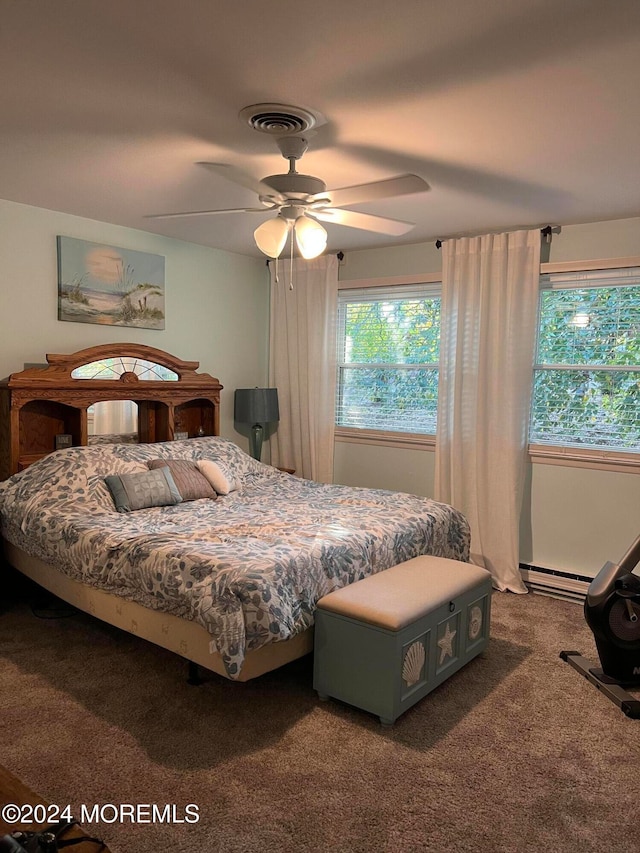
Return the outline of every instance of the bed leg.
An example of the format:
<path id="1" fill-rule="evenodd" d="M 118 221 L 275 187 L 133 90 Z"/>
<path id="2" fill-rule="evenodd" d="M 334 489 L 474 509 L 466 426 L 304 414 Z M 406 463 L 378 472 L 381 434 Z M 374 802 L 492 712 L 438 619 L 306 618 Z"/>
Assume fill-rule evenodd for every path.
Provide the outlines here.
<path id="1" fill-rule="evenodd" d="M 198 665 L 192 661 L 188 661 L 188 674 L 187 683 L 193 686 L 198 686 L 203 683 L 201 678 L 200 678 Z"/>

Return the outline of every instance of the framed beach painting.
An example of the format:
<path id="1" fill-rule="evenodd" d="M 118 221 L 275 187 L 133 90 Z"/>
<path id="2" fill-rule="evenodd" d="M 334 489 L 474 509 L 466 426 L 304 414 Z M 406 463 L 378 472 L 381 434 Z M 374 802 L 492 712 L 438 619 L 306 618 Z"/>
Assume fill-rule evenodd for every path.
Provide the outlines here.
<path id="1" fill-rule="evenodd" d="M 62 236 L 57 236 L 58 260 L 58 320 L 65 321 L 122 326 L 161 330 L 165 329 L 165 260 L 163 256 Z"/>

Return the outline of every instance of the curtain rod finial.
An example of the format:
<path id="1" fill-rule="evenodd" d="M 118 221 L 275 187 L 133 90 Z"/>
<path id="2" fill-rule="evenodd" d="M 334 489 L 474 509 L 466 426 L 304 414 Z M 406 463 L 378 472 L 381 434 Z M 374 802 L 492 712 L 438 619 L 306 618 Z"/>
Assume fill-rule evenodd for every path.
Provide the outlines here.
<path id="1" fill-rule="evenodd" d="M 541 234 L 544 239 L 546 243 L 551 243 L 553 234 L 561 234 L 561 226 L 554 226 L 548 225 L 548 226 L 541 228 Z"/>
<path id="2" fill-rule="evenodd" d="M 435 243 L 436 250 L 437 249 L 441 249 L 442 245 L 442 240 L 438 239 L 437 239 Z"/>

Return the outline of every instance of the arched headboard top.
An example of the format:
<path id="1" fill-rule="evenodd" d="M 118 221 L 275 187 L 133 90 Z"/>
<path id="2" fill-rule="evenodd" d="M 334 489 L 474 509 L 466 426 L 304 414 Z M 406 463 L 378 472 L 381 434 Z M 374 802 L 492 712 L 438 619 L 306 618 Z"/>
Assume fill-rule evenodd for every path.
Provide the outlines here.
<path id="1" fill-rule="evenodd" d="M 137 381 L 138 376 L 127 367 L 122 368 L 119 375 L 111 375 L 107 378 L 74 376 L 73 372 L 79 368 L 99 362 L 118 361 L 129 364 L 134 360 L 155 364 L 174 372 L 181 386 L 194 385 L 221 386 L 218 379 L 206 373 L 198 373 L 199 361 L 186 361 L 163 350 L 138 343 L 101 344 L 68 354 L 46 354 L 47 368 L 32 367 L 11 375 L 8 381 L 10 387 L 27 384 L 32 382 L 61 385 L 84 383 L 94 380 L 103 383 L 128 383 Z M 166 381 L 159 377 L 155 379 L 145 375 L 146 382 L 161 382 Z"/>
<path id="2" fill-rule="evenodd" d="M 199 361 L 186 361 L 160 349 L 136 343 L 122 343 L 120 344 L 107 344 L 86 348 L 70 354 L 47 354 L 46 358 L 49 365 L 66 367 L 70 373 L 74 369 L 88 363 L 109 358 L 129 357 L 147 360 L 172 369 L 181 376 L 186 373 L 195 373 L 199 367 Z"/>

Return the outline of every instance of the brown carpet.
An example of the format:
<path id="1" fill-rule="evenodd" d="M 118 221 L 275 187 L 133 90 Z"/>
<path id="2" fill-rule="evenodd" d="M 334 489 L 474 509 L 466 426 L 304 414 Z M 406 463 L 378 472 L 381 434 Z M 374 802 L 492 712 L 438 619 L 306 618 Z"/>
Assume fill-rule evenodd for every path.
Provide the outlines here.
<path id="1" fill-rule="evenodd" d="M 199 688 L 187 685 L 184 660 L 83 615 L 51 620 L 36 619 L 23 600 L 9 601 L 0 615 L 0 762 L 50 801 L 61 804 L 177 803 L 180 816 L 186 803 L 198 804 L 200 819 L 196 825 L 91 825 L 90 830 L 104 837 L 114 853 L 210 851 L 265 853 L 305 851 L 346 851 L 409 853 L 416 851 L 550 851 L 561 853 L 640 850 L 640 822 L 636 797 L 640 760 L 640 721 L 631 720 L 558 656 L 560 649 L 577 649 L 597 663 L 593 639 L 579 605 L 535 595 L 495 594 L 493 598 L 492 638 L 488 650 L 398 720 L 392 729 L 383 729 L 374 717 L 335 702 L 319 703 L 313 691 L 310 657 L 247 684 L 236 684 L 214 676 Z"/>

